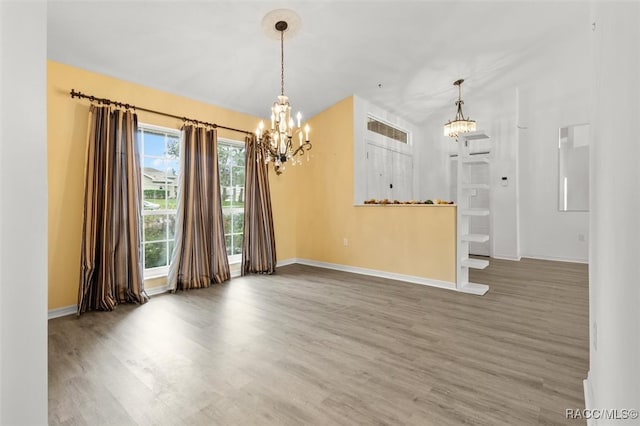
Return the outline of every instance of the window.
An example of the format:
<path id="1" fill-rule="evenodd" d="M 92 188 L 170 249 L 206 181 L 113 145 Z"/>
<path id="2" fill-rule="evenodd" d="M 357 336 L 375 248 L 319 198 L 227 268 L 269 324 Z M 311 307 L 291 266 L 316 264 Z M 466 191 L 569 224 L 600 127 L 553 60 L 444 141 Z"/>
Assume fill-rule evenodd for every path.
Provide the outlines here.
<path id="1" fill-rule="evenodd" d="M 174 246 L 180 166 L 180 153 L 181 131 L 138 123 L 138 134 L 141 153 L 142 185 L 143 194 L 142 229 L 143 262 L 145 277 L 167 275 Z M 244 219 L 245 147 L 243 142 L 219 139 L 218 144 L 219 167 L 223 216 L 226 248 L 230 263 L 241 262 Z"/>
<path id="2" fill-rule="evenodd" d="M 142 124 L 138 124 L 138 133 L 141 155 L 143 203 L 142 210 L 142 232 L 143 264 L 146 276 L 166 275 L 173 250 L 174 242 L 177 207 L 178 180 L 180 164 L 179 156 L 181 135 L 181 131 Z"/>
<path id="3" fill-rule="evenodd" d="M 225 241 L 230 264 L 242 261 L 241 260 L 244 220 L 245 154 L 244 143 L 235 141 L 218 139 L 218 154 L 222 205 L 225 235 Z"/>

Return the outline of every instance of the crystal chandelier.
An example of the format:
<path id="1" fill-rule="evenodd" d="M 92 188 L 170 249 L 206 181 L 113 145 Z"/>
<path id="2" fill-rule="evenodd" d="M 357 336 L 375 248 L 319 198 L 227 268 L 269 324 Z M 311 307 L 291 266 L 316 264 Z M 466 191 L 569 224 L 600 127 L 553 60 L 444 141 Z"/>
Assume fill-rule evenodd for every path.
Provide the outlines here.
<path id="1" fill-rule="evenodd" d="M 265 130 L 264 122 L 260 122 L 256 132 L 258 145 L 266 163 L 273 162 L 274 170 L 279 176 L 285 169 L 284 163 L 290 161 L 292 165 L 301 164 L 304 153 L 309 151 L 312 146 L 309 140 L 309 126 L 305 124 L 304 133 L 301 127 L 301 112 L 297 113 L 295 123 L 291 113 L 291 107 L 287 98 L 284 94 L 284 33 L 287 29 L 289 24 L 285 21 L 281 20 L 275 23 L 275 28 L 280 34 L 281 56 L 281 92 L 271 109 L 271 128 Z"/>
<path id="2" fill-rule="evenodd" d="M 446 123 L 444 127 L 444 136 L 448 136 L 457 139 L 459 134 L 470 132 L 476 130 L 476 121 L 464 117 L 462 110 L 462 106 L 464 102 L 461 98 L 461 85 L 464 81 L 463 79 L 459 79 L 452 84 L 458 87 L 459 94 L 458 99 L 455 103 L 457 107 L 457 112 L 454 120 Z"/>

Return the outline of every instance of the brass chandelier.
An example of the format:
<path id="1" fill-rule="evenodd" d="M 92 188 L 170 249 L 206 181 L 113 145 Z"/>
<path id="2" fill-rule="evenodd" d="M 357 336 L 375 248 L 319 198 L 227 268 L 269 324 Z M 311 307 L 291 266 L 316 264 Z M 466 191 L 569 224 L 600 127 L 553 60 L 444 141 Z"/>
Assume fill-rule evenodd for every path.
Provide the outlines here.
<path id="1" fill-rule="evenodd" d="M 271 128 L 265 130 L 264 121 L 260 122 L 256 132 L 258 146 L 266 164 L 272 161 L 275 172 L 279 175 L 284 171 L 287 160 L 294 166 L 302 163 L 302 157 L 306 151 L 309 160 L 308 152 L 312 146 L 309 139 L 310 128 L 308 124 L 304 126 L 304 133 L 301 127 L 301 112 L 297 113 L 295 123 L 291 113 L 291 106 L 284 92 L 284 33 L 288 27 L 287 21 L 281 20 L 275 23 L 275 30 L 280 32 L 281 62 L 281 91 L 277 101 L 271 106 Z"/>
<path id="2" fill-rule="evenodd" d="M 458 100 L 454 103 L 457 107 L 457 112 L 454 120 L 447 122 L 444 127 L 444 136 L 448 136 L 457 139 L 459 134 L 470 132 L 476 130 L 476 121 L 464 117 L 462 110 L 462 106 L 464 102 L 461 98 L 461 85 L 464 81 L 464 79 L 459 79 L 452 84 L 458 87 Z"/>

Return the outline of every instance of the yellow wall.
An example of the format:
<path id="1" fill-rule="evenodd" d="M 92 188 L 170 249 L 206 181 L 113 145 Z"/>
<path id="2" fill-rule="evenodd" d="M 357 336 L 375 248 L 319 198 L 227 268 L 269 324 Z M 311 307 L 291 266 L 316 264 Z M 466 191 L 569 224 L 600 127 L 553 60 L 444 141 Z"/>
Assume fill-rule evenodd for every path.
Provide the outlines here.
<path id="1" fill-rule="evenodd" d="M 455 283 L 455 232 L 456 209 L 451 206 L 353 206 L 353 137 L 353 98 L 350 97 L 317 115 L 310 122 L 313 132 L 313 157 L 311 162 L 305 164 L 300 177 L 301 186 L 298 201 L 297 258 L 371 269 Z M 344 246 L 343 239 L 348 239 L 348 246 Z"/>
<path id="2" fill-rule="evenodd" d="M 82 221 L 85 153 L 86 148 L 89 102 L 85 100 L 71 99 L 68 93 L 72 88 L 85 93 L 121 101 L 152 109 L 241 129 L 254 130 L 259 119 L 250 115 L 239 113 L 91 72 L 50 61 L 47 68 L 48 160 L 48 182 L 49 198 L 48 203 L 49 255 L 49 310 L 77 304 Z M 273 204 L 278 260 L 296 258 L 296 211 L 290 208 L 291 200 L 289 195 L 295 193 L 297 170 L 288 168 L 286 173 L 277 177 L 272 173 L 270 178 Z M 139 111 L 138 115 L 141 122 L 178 129 L 182 126 L 182 121 Z M 243 140 L 242 134 L 220 130 L 219 137 Z M 164 285 L 163 280 L 152 280 L 146 286 Z"/>
<path id="3" fill-rule="evenodd" d="M 311 119 L 313 149 L 310 160 L 299 167 L 288 166 L 284 174 L 277 176 L 271 172 L 270 177 L 278 260 L 298 258 L 377 270 L 449 282 L 455 282 L 455 208 L 443 206 L 358 206 L 353 205 L 353 102 L 351 96 Z M 242 129 L 254 129 L 259 118 L 170 94 L 139 85 L 50 61 L 48 65 L 48 109 L 49 257 L 49 310 L 77 304 L 82 221 L 84 170 L 89 102 L 70 98 L 68 92 L 72 89 L 153 109 Z M 138 111 L 140 122 L 178 129 L 183 125 L 180 120 Z M 242 139 L 242 134 L 220 131 L 218 136 L 233 139 Z M 164 285 L 163 279 L 146 281 L 147 288 Z M 348 247 L 343 245 L 343 238 L 348 238 Z"/>

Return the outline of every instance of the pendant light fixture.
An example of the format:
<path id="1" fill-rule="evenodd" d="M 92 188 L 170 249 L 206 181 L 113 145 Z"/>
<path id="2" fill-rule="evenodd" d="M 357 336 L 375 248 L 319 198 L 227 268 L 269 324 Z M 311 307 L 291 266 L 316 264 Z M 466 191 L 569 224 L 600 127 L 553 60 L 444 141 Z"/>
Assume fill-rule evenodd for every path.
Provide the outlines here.
<path id="1" fill-rule="evenodd" d="M 301 126 L 301 113 L 297 112 L 295 121 L 291 114 L 292 109 L 287 97 L 284 93 L 284 35 L 290 24 L 285 20 L 278 20 L 273 27 L 280 34 L 281 60 L 281 90 L 277 100 L 271 107 L 270 128 L 265 129 L 264 122 L 260 122 L 256 131 L 257 141 L 265 163 L 272 162 L 275 172 L 279 175 L 285 170 L 285 163 L 289 161 L 293 165 L 302 163 L 301 157 L 312 148 L 309 138 L 310 129 L 307 123 L 304 127 L 304 132 Z M 294 12 L 285 10 L 280 10 L 270 13 L 283 12 Z"/>
<path id="2" fill-rule="evenodd" d="M 476 130 L 476 121 L 464 117 L 462 110 L 462 106 L 464 102 L 461 98 L 461 86 L 465 79 L 459 79 L 452 84 L 458 87 L 458 100 L 454 103 L 457 107 L 457 112 L 454 120 L 447 122 L 444 127 L 444 136 L 448 136 L 457 139 L 459 134 L 470 132 Z"/>

